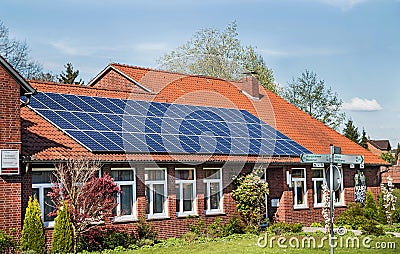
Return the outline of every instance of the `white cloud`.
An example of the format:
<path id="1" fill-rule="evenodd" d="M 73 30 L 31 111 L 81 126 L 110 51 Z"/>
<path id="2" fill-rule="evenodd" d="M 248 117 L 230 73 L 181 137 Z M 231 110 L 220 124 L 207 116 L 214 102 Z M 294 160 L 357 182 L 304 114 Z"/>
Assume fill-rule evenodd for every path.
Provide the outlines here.
<path id="1" fill-rule="evenodd" d="M 333 6 L 338 7 L 342 9 L 342 11 L 346 11 L 349 10 L 355 6 L 355 5 L 360 4 L 367 1 L 368 0 L 323 0 L 323 2 Z"/>
<path id="2" fill-rule="evenodd" d="M 371 100 L 358 98 L 359 97 L 354 97 L 356 98 L 351 99 L 351 102 L 344 102 L 343 104 L 343 108 L 344 110 L 355 111 L 377 111 L 382 109 L 382 106 L 374 99 Z"/>

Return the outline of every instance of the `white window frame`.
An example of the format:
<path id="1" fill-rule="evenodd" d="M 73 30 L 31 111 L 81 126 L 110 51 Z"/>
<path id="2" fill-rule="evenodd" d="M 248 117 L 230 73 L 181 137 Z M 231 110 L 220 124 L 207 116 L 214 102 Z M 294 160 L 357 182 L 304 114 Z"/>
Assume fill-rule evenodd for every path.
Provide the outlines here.
<path id="1" fill-rule="evenodd" d="M 293 199 L 294 203 L 293 205 L 295 209 L 298 208 L 308 208 L 307 196 L 306 175 L 306 168 L 292 168 L 292 182 L 294 197 Z M 303 195 L 304 204 L 297 204 L 297 194 L 298 196 L 297 189 L 297 182 L 299 181 L 303 182 L 303 186 L 304 196 Z M 304 176 L 305 177 L 293 177 L 293 170 L 303 170 Z"/>
<path id="2" fill-rule="evenodd" d="M 323 173 L 322 178 L 320 177 L 312 177 L 313 187 L 313 194 L 314 200 L 313 198 L 314 207 L 323 207 L 325 202 L 324 195 L 322 197 L 321 203 L 318 203 L 317 200 L 317 182 L 321 182 L 322 180 L 322 184 L 326 184 L 325 171 L 325 169 L 323 168 L 313 168 L 310 170 L 321 170 Z"/>
<path id="3" fill-rule="evenodd" d="M 33 184 L 32 182 L 32 190 L 34 189 L 38 189 L 39 191 L 39 196 L 37 197 L 39 204 L 42 216 L 42 220 L 45 228 L 50 228 L 54 227 L 55 223 L 55 221 L 46 221 L 44 220 L 46 215 L 45 212 L 44 190 L 45 189 L 54 187 L 52 183 L 45 182 L 47 183 L 37 183 Z M 33 167 L 32 172 L 48 172 L 50 171 L 52 172 L 56 169 L 52 168 L 34 168 Z"/>
<path id="4" fill-rule="evenodd" d="M 203 170 L 219 170 L 220 175 L 220 179 L 212 179 L 204 178 L 203 182 L 207 185 L 206 186 L 204 196 L 204 201 L 206 204 L 207 209 L 205 209 L 205 215 L 208 215 L 219 214 L 223 213 L 223 197 L 222 180 L 222 176 L 223 176 L 222 172 L 222 168 L 203 168 Z M 219 184 L 220 196 L 219 209 L 211 209 L 211 200 L 209 196 L 210 192 L 210 184 L 212 183 L 217 183 Z"/>
<path id="5" fill-rule="evenodd" d="M 121 215 L 121 196 L 118 192 L 117 197 L 117 204 L 116 208 L 117 212 L 117 216 L 113 217 L 115 222 L 128 221 L 135 220 L 137 219 L 136 192 L 136 172 L 135 168 L 111 168 L 111 171 L 120 171 L 124 170 L 133 172 L 133 180 L 129 181 L 115 181 L 114 179 L 114 183 L 117 184 L 121 189 L 121 186 L 132 186 L 132 214 L 126 215 Z"/>
<path id="6" fill-rule="evenodd" d="M 191 215 L 197 215 L 197 206 L 196 185 L 196 172 L 195 168 L 175 168 L 175 171 L 179 171 L 192 170 L 193 172 L 193 180 L 183 180 L 175 178 L 175 185 L 179 185 L 179 194 L 180 198 L 179 207 L 179 211 L 176 211 L 176 216 L 179 217 L 183 217 Z M 183 184 L 193 184 L 193 191 L 192 195 L 193 195 L 192 207 L 192 211 L 183 211 L 184 200 L 183 197 L 184 197 L 183 192 Z M 175 202 L 178 202 L 177 198 Z"/>
<path id="7" fill-rule="evenodd" d="M 151 192 L 150 193 L 150 200 L 146 201 L 146 205 L 147 207 L 147 202 L 149 202 L 149 214 L 145 214 L 147 219 L 162 218 L 168 218 L 168 191 L 167 187 L 168 179 L 167 168 L 145 168 L 145 182 L 146 190 L 148 185 Z M 153 189 L 153 185 L 157 185 L 159 184 L 163 184 L 164 188 L 164 197 L 165 201 L 163 205 L 163 213 L 154 213 L 153 200 L 154 200 Z M 146 171 L 150 171 L 152 170 L 164 170 L 164 180 L 148 180 Z"/>

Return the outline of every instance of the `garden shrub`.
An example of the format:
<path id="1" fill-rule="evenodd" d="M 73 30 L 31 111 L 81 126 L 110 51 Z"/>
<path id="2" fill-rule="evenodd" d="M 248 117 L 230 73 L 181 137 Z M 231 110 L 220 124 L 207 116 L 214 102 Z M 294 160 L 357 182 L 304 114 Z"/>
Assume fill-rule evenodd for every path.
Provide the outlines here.
<path id="1" fill-rule="evenodd" d="M 280 235 L 286 233 L 297 233 L 302 232 L 302 227 L 304 226 L 300 223 L 294 223 L 279 222 L 275 223 L 269 227 L 268 228 L 269 231 L 277 235 Z"/>
<path id="2" fill-rule="evenodd" d="M 73 228 L 69 211 L 68 203 L 64 202 L 57 212 L 57 215 L 55 219 L 55 223 L 52 240 L 51 253 L 72 253 L 74 248 L 73 239 Z"/>
<path id="3" fill-rule="evenodd" d="M 234 234 L 243 234 L 244 232 L 244 226 L 242 222 L 239 218 L 235 216 L 236 217 L 231 217 L 223 227 L 224 232 L 224 236 L 226 236 Z"/>
<path id="4" fill-rule="evenodd" d="M 387 224 L 387 219 L 385 209 L 383 205 L 384 204 L 383 197 L 383 196 L 382 191 L 378 197 L 378 202 L 376 218 L 377 221 L 382 224 Z"/>
<path id="5" fill-rule="evenodd" d="M 324 226 L 320 223 L 318 222 L 314 222 L 309 226 L 314 227 L 322 227 Z"/>
<path id="6" fill-rule="evenodd" d="M 206 236 L 207 232 L 207 228 L 205 224 L 204 220 L 200 219 L 196 221 L 198 222 L 197 223 L 189 225 L 189 231 L 194 233 L 199 236 Z"/>
<path id="7" fill-rule="evenodd" d="M 376 205 L 374 196 L 372 192 L 370 191 L 369 190 L 366 194 L 366 201 L 364 209 L 363 207 L 365 217 L 369 218 L 367 219 L 372 219 L 376 218 L 377 214 L 377 207 Z"/>
<path id="8" fill-rule="evenodd" d="M 21 251 L 33 250 L 38 254 L 45 254 L 46 250 L 44 230 L 40 208 L 39 203 L 36 196 L 29 198 L 28 205 L 26 210 L 20 242 L 21 246 Z"/>
<path id="9" fill-rule="evenodd" d="M 138 241 L 144 239 L 153 240 L 153 242 L 156 238 L 158 234 L 158 233 L 154 226 L 147 222 L 146 221 L 144 218 L 140 218 L 137 224 L 137 228 L 136 233 L 134 236 L 134 238 Z"/>
<path id="10" fill-rule="evenodd" d="M 124 232 L 112 230 L 108 230 L 105 235 L 105 236 L 102 237 L 102 245 L 104 249 L 113 249 L 113 250 L 118 247 L 128 248 L 133 242 L 133 240 L 127 232 Z"/>
<path id="11" fill-rule="evenodd" d="M 11 234 L 8 234 L 4 231 L 2 230 L 0 230 L 0 253 L 12 253 L 16 252 L 17 246 L 17 242 L 13 236 L 11 235 L 12 231 L 13 231 L 12 229 L 9 233 Z"/>
<path id="12" fill-rule="evenodd" d="M 382 235 L 386 235 L 385 234 L 384 228 L 379 225 L 378 224 L 378 223 L 372 220 L 369 220 L 367 224 L 365 224 L 361 225 L 360 229 L 362 230 L 363 234 L 370 235 L 378 236 Z"/>
<path id="13" fill-rule="evenodd" d="M 394 209 L 392 217 L 393 219 L 393 223 L 399 223 L 400 221 L 400 189 L 394 189 L 393 192 L 393 196 L 394 194 L 397 198 L 395 205 L 395 211 Z"/>

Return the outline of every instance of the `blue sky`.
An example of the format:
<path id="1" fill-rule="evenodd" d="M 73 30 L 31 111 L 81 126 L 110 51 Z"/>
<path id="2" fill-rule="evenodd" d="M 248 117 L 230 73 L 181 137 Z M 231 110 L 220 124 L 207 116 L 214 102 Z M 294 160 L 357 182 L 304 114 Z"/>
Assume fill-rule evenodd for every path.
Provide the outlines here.
<path id="1" fill-rule="evenodd" d="M 30 47 L 32 57 L 42 63 L 44 68 L 56 74 L 60 73 L 68 61 L 81 71 L 81 77 L 87 82 L 112 61 L 132 65 L 153 68 L 157 67 L 156 59 L 189 40 L 193 34 L 200 29 L 212 27 L 222 30 L 231 22 L 237 20 L 239 38 L 244 45 L 253 45 L 263 57 L 269 68 L 273 70 L 276 81 L 283 86 L 302 73 L 306 69 L 313 71 L 344 100 L 344 110 L 347 116 L 351 118 L 360 131 L 364 128 L 371 139 L 390 139 L 392 147 L 396 146 L 400 139 L 400 0 L 223 0 L 213 0 L 192 1 L 180 0 L 158 1 L 141 1 L 117 0 L 111 1 L 89 0 L 38 0 L 34 1 L 14 0 L 2 0 L 0 4 L 0 18 L 9 30 L 11 37 L 26 41 Z"/>

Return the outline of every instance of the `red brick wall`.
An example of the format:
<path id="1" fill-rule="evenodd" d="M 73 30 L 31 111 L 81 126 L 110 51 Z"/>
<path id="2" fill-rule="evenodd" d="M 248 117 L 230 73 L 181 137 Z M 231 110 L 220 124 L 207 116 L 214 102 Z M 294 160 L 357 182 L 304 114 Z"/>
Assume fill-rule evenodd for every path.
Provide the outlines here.
<path id="1" fill-rule="evenodd" d="M 144 90 L 119 74 L 113 70 L 110 70 L 98 81 L 93 85 L 93 87 L 106 89 L 111 90 L 125 91 L 134 92 L 145 92 L 145 90 Z"/>
<path id="2" fill-rule="evenodd" d="M 0 145 L 0 149 L 17 149 L 21 150 L 20 109 L 20 85 L 0 66 Z M 0 229 L 16 228 L 17 230 L 21 230 L 21 215 L 22 211 L 21 206 L 22 205 L 21 180 L 21 176 L 0 176 Z"/>
<path id="3" fill-rule="evenodd" d="M 300 209 L 293 209 L 293 193 L 292 188 L 287 188 L 286 181 L 283 184 L 284 188 L 278 186 L 272 187 L 270 183 L 270 198 L 276 198 L 279 194 L 279 189 L 284 189 L 281 193 L 279 207 L 274 214 L 277 220 L 293 223 L 301 223 L 308 226 L 314 222 L 323 222 L 322 212 L 322 208 L 314 207 L 313 204 L 313 186 L 311 172 L 311 168 L 307 168 L 306 173 L 307 198 L 308 208 Z M 341 212 L 347 209 L 347 205 L 354 202 L 354 176 L 356 172 L 355 168 L 351 170 L 348 166 L 344 166 L 343 170 L 344 174 L 343 182 L 344 186 L 344 206 L 340 207 L 335 207 L 335 217 L 339 216 Z M 368 188 L 374 195 L 376 199 L 380 192 L 379 181 L 379 170 L 378 167 L 362 169 L 366 177 L 366 183 Z M 269 176 L 269 182 L 274 179 L 282 183 L 281 178 L 286 179 L 285 170 L 274 169 Z"/>

